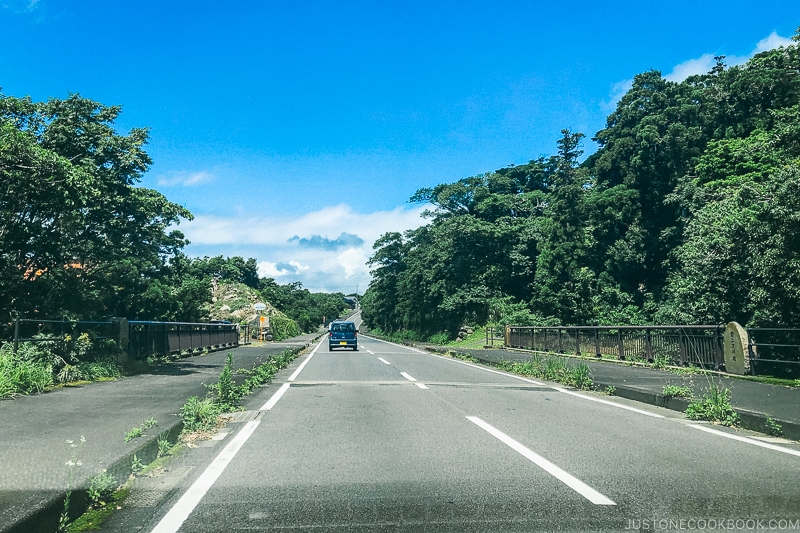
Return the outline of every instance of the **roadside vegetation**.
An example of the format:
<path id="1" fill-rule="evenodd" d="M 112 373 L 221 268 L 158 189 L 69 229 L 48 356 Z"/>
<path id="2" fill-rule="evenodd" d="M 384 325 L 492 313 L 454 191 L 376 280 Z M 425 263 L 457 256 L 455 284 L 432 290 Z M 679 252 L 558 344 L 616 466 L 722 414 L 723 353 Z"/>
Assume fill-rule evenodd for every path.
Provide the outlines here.
<path id="1" fill-rule="evenodd" d="M 554 155 L 417 190 L 409 201 L 430 204 L 426 225 L 404 233 L 388 232 L 376 241 L 370 262 L 374 278 L 362 300 L 364 324 L 385 333 L 427 342 L 444 333 L 452 341 L 463 325 L 576 325 L 717 324 L 735 320 L 746 327 L 800 325 L 800 248 L 795 244 L 800 230 L 800 120 L 800 78 L 795 74 L 800 60 L 800 32 L 792 44 L 757 54 L 743 65 L 728 67 L 721 56 L 710 72 L 673 83 L 654 70 L 636 75 L 602 130 L 592 135 L 600 147 L 586 159 L 582 155 L 585 135 L 565 129 L 556 141 Z"/>
<path id="2" fill-rule="evenodd" d="M 593 382 L 589 367 L 582 363 L 572 363 L 565 358 L 557 357 L 535 356 L 526 362 L 517 362 L 503 361 L 497 364 L 498 367 L 512 373 L 560 383 L 583 390 L 591 388 Z"/>
<path id="3" fill-rule="evenodd" d="M 240 369 L 237 373 L 246 376 L 242 383 L 237 385 L 234 378 L 233 365 L 233 354 L 228 354 L 228 358 L 217 382 L 207 386 L 208 392 L 205 397 L 191 396 L 181 408 L 181 416 L 184 426 L 184 433 L 205 432 L 212 432 L 220 424 L 219 415 L 228 412 L 234 412 L 242 409 L 241 399 L 250 394 L 258 387 L 271 381 L 276 374 L 299 355 L 291 350 L 286 350 L 279 355 L 273 356 L 267 361 L 250 369 Z"/>
<path id="4" fill-rule="evenodd" d="M 705 420 L 727 426 L 735 426 L 739 425 L 740 419 L 739 415 L 733 408 L 730 402 L 731 393 L 730 390 L 709 379 L 708 387 L 701 397 L 691 400 L 686 411 L 686 416 L 691 420 Z"/>
<path id="5" fill-rule="evenodd" d="M 121 377 L 121 370 L 113 353 L 114 347 L 113 342 L 93 342 L 87 333 L 74 338 L 68 335 L 61 341 L 21 342 L 15 355 L 12 342 L 0 344 L 0 398 L 7 398 L 27 394 L 39 393 L 56 386 L 84 382 L 114 379 Z"/>

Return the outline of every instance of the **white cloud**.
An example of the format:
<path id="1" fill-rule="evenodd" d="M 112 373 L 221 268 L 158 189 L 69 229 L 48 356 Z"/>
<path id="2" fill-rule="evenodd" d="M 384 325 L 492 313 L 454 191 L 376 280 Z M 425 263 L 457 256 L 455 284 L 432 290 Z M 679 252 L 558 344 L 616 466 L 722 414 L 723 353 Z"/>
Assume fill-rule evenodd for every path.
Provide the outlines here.
<path id="1" fill-rule="evenodd" d="M 167 187 L 174 186 L 192 187 L 212 182 L 215 178 L 212 173 L 205 171 L 198 172 L 178 172 L 160 176 L 157 179 L 158 185 Z"/>
<path id="2" fill-rule="evenodd" d="M 675 66 L 671 72 L 664 77 L 668 80 L 675 82 L 680 82 L 694 75 L 706 74 L 713 68 L 716 63 L 713 54 L 705 54 L 698 58 L 685 61 Z"/>
<path id="3" fill-rule="evenodd" d="M 781 47 L 787 47 L 793 43 L 792 39 L 779 36 L 774 30 L 770 35 L 758 42 L 752 55 L 762 52 Z"/>
<path id="4" fill-rule="evenodd" d="M 336 256 L 339 263 L 344 269 L 346 278 L 350 278 L 355 274 L 359 272 L 368 273 L 366 265 L 368 258 L 363 248 L 351 248 Z"/>
<path id="5" fill-rule="evenodd" d="M 273 278 L 280 283 L 299 281 L 307 288 L 314 291 L 353 292 L 358 287 L 362 292 L 370 282 L 369 267 L 365 264 L 373 252 L 372 245 L 383 234 L 390 231 L 403 231 L 421 226 L 426 222 L 419 216 L 426 206 L 400 206 L 392 210 L 358 214 L 349 205 L 341 204 L 288 218 L 261 213 L 235 214 L 230 217 L 199 215 L 192 221 L 183 223 L 180 228 L 191 242 L 186 252 L 193 256 L 214 255 L 256 257 L 258 264 L 259 276 Z M 312 241 L 342 241 L 338 246 L 307 246 L 304 242 Z M 349 235 L 349 239 L 341 239 L 342 234 Z"/>
<path id="6" fill-rule="evenodd" d="M 683 81 L 690 76 L 708 73 L 714 66 L 716 62 L 714 59 L 715 54 L 707 53 L 698 58 L 685 61 L 675 66 L 670 74 L 666 75 L 665 78 L 670 81 L 679 82 Z M 780 36 L 774 31 L 770 35 L 760 40 L 749 54 L 744 56 L 728 55 L 724 59 L 726 66 L 735 66 L 744 64 L 755 55 L 759 53 L 781 47 L 788 46 L 794 42 L 791 39 Z"/>
<path id="7" fill-rule="evenodd" d="M 601 102 L 601 107 L 605 113 L 611 113 L 616 107 L 619 101 L 630 89 L 633 83 L 633 79 L 626 79 L 612 84 L 609 94 L 609 100 Z"/>
<path id="8" fill-rule="evenodd" d="M 687 60 L 675 65 L 670 73 L 664 76 L 668 81 L 681 82 L 691 76 L 709 73 L 716 63 L 714 56 L 718 54 L 707 53 L 697 58 Z M 780 47 L 784 47 L 794 44 L 792 40 L 781 36 L 774 31 L 770 35 L 760 40 L 750 54 L 742 56 L 728 55 L 724 59 L 726 66 L 734 66 L 744 64 L 756 54 Z M 621 98 L 632 86 L 632 79 L 627 79 L 612 84 L 609 94 L 608 100 L 601 101 L 600 105 L 604 112 L 609 113 L 613 111 Z"/>
<path id="9" fill-rule="evenodd" d="M 381 235 L 388 231 L 401 231 L 422 225 L 420 215 L 424 208 L 420 206 L 409 208 L 402 206 L 390 211 L 380 211 L 364 214 L 354 212 L 352 208 L 345 204 L 338 204 L 292 218 L 272 216 L 268 213 L 252 213 L 242 216 L 224 217 L 213 215 L 197 215 L 193 221 L 185 223 L 182 228 L 193 244 L 214 245 L 228 244 L 235 245 L 247 244 L 256 245 L 291 245 L 299 248 L 298 238 L 311 238 L 316 235 L 331 239 L 335 239 L 343 233 L 354 234 L 370 245 Z"/>

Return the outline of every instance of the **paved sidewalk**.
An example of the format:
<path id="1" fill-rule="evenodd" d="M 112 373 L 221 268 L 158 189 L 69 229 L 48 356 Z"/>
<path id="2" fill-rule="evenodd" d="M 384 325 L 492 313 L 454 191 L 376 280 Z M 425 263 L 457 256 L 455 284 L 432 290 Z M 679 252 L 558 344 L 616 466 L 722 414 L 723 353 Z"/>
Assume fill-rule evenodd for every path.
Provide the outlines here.
<path id="1" fill-rule="evenodd" d="M 158 436 L 164 432 L 179 433 L 182 426 L 179 415 L 180 408 L 191 395 L 203 396 L 208 391 L 204 385 L 216 382 L 230 352 L 234 353 L 234 368 L 250 368 L 287 349 L 300 351 L 319 337 L 319 333 L 305 335 L 277 343 L 260 343 L 187 358 L 157 367 L 146 373 L 111 381 L 57 389 L 47 393 L 0 401 L 0 464 L 0 532 L 52 533 L 56 530 L 67 487 L 87 488 L 89 479 L 105 469 L 115 474 L 119 480 L 127 479 L 134 453 L 145 464 L 155 458 Z M 158 422 L 157 427 L 147 430 L 146 435 L 126 443 L 124 439 L 126 433 L 152 417 Z M 77 504 L 83 496 L 77 489 L 71 497 Z M 80 460 L 80 464 L 70 468 L 67 462 Z M 68 440 L 79 446 L 72 449 Z M 79 444 L 82 436 L 86 443 Z"/>
<path id="2" fill-rule="evenodd" d="M 595 388 L 602 390 L 612 385 L 615 389 L 614 395 L 638 401 L 684 411 L 688 403 L 686 399 L 664 397 L 663 392 L 664 385 L 689 386 L 698 397 L 709 387 L 709 379 L 731 390 L 731 404 L 741 416 L 743 426 L 758 431 L 767 432 L 767 417 L 782 425 L 784 437 L 800 441 L 800 388 L 777 386 L 719 375 L 685 374 L 678 375 L 665 370 L 659 370 L 620 363 L 575 358 L 575 362 L 585 363 L 589 366 Z M 430 351 L 445 351 L 450 350 L 470 355 L 483 362 L 493 364 L 503 361 L 528 361 L 533 354 L 527 351 L 499 349 L 468 349 L 420 345 Z"/>

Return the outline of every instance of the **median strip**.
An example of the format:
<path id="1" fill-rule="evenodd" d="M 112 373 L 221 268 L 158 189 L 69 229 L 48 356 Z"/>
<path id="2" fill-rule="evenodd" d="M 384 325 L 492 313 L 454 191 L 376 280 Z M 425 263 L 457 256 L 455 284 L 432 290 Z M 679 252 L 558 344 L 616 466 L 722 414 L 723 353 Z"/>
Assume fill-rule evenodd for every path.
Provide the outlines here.
<path id="1" fill-rule="evenodd" d="M 529 449 L 514 439 L 475 416 L 467 416 L 466 418 L 538 466 L 581 495 L 595 505 L 603 505 L 614 506 L 616 503 L 571 475 Z"/>

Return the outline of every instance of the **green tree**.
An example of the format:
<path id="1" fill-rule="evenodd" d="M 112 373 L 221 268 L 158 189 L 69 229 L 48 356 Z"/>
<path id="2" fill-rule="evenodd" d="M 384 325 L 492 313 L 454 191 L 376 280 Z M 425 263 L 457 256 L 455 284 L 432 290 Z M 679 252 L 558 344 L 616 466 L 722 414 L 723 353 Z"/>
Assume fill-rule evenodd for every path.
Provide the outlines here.
<path id="1" fill-rule="evenodd" d="M 146 129 L 133 129 L 126 136 L 117 133 L 113 125 L 121 110 L 118 106 L 108 106 L 74 95 L 64 100 L 54 99 L 42 103 L 0 95 L 0 276 L 0 312 L 6 315 L 12 310 L 49 316 L 66 315 L 81 318 L 115 314 L 139 319 L 145 311 L 136 300 L 160 274 L 169 258 L 175 255 L 187 242 L 181 232 L 169 228 L 192 216 L 187 210 L 168 201 L 158 192 L 135 186 L 152 162 L 142 147 L 148 142 Z"/>

